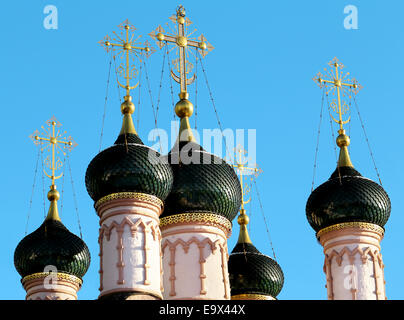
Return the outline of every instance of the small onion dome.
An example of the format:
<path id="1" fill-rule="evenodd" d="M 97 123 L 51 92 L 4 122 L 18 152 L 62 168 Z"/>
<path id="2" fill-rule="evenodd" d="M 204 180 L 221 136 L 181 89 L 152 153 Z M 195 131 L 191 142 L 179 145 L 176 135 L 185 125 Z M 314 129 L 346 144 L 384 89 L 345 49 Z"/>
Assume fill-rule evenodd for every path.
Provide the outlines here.
<path id="1" fill-rule="evenodd" d="M 233 168 L 223 160 L 205 151 L 200 145 L 191 141 L 186 143 L 179 143 L 179 147 L 176 152 L 174 149 L 169 153 L 168 158 L 173 171 L 174 181 L 171 191 L 165 202 L 165 209 L 161 217 L 166 217 L 170 215 L 197 212 L 203 212 L 216 214 L 225 217 L 231 222 L 237 214 L 241 204 L 241 189 L 239 180 Z"/>
<path id="2" fill-rule="evenodd" d="M 84 241 L 69 231 L 60 220 L 57 211 L 56 201 L 59 197 L 59 193 L 55 190 L 48 193 L 48 197 L 51 201 L 51 205 L 49 211 L 48 216 L 39 228 L 21 240 L 16 249 L 14 255 L 14 264 L 19 274 L 23 277 L 36 273 L 44 272 L 45 266 L 55 266 L 58 273 L 65 273 L 73 275 L 81 279 L 87 271 L 89 267 L 91 259 L 89 250 Z M 57 199 L 51 197 L 56 195 Z"/>
<path id="3" fill-rule="evenodd" d="M 193 112 L 193 104 L 188 99 L 188 93 L 183 92 L 179 94 L 181 100 L 175 105 L 175 112 L 180 119 L 180 127 L 178 139 L 173 148 L 167 156 L 173 171 L 174 181 L 170 193 L 165 202 L 165 209 L 163 213 L 160 217 L 166 217 L 171 215 L 198 212 L 203 212 L 220 215 L 232 221 L 237 214 L 241 204 L 241 189 L 239 180 L 233 168 L 223 160 L 216 156 L 207 152 L 198 144 L 193 136 L 189 123 L 189 118 Z"/>
<path id="4" fill-rule="evenodd" d="M 123 126 L 120 134 L 114 144 L 114 145 L 100 152 L 90 163 L 87 169 L 85 180 L 87 190 L 91 198 L 96 202 L 101 198 L 112 193 L 127 192 L 135 192 L 147 194 L 155 196 L 164 201 L 170 191 L 173 179 L 172 172 L 170 165 L 162 161 L 158 152 L 144 145 L 134 129 L 130 113 L 124 113 Z M 128 102 L 125 96 L 125 100 L 121 107 L 122 112 L 125 112 L 124 104 Z"/>
<path id="5" fill-rule="evenodd" d="M 321 185 L 312 192 L 306 204 L 306 215 L 309 222 L 313 229 L 317 232 L 326 227 L 340 223 L 353 222 L 365 222 L 375 224 L 381 227 L 385 225 L 389 218 L 391 210 L 391 203 L 388 195 L 380 185 L 371 180 L 361 176 L 359 172 L 352 167 L 348 166 L 337 167 L 330 179 Z"/>
<path id="6" fill-rule="evenodd" d="M 282 270 L 278 263 L 268 256 L 261 253 L 251 242 L 246 227 L 248 223 L 249 219 L 242 208 L 237 222 L 240 224 L 240 232 L 237 244 L 230 255 L 228 262 L 228 268 L 231 291 L 231 296 L 244 295 L 261 295 L 276 298 L 282 289 L 284 282 L 284 275 Z"/>

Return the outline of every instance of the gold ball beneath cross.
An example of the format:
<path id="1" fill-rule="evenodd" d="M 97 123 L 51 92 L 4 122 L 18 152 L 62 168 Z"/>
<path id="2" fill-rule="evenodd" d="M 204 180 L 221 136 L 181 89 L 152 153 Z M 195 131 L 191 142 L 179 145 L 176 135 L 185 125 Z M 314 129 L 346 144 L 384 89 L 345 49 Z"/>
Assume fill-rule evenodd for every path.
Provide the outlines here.
<path id="1" fill-rule="evenodd" d="M 185 99 L 181 99 L 176 105 L 175 107 L 175 111 L 178 117 L 182 118 L 186 117 L 190 117 L 193 113 L 193 105 L 189 100 Z"/>

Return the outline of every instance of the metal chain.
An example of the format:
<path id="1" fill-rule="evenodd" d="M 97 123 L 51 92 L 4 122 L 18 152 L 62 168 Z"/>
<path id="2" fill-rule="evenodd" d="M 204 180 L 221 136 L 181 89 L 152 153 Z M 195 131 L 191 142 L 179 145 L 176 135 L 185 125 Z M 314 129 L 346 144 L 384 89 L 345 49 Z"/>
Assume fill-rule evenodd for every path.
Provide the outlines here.
<path id="1" fill-rule="evenodd" d="M 196 77 L 195 82 L 195 130 L 197 130 L 197 125 L 198 107 L 197 103 L 198 87 L 198 58 L 197 54 L 195 54 L 196 59 L 195 70 Z M 196 47 L 195 50 L 197 53 L 198 49 Z"/>
<path id="2" fill-rule="evenodd" d="M 43 152 L 42 144 L 42 140 L 40 146 L 41 153 L 41 157 L 42 173 L 42 180 L 43 202 L 44 218 L 46 218 L 46 212 L 45 195 L 45 187 L 44 170 Z"/>
<path id="3" fill-rule="evenodd" d="M 117 57 L 113 56 L 114 66 L 116 78 L 117 84 L 118 97 L 121 104 L 122 103 L 121 98 L 121 93 L 119 84 L 118 79 L 118 75 L 116 63 L 116 58 Z"/>
<path id="4" fill-rule="evenodd" d="M 136 127 L 139 132 L 140 132 L 140 114 L 141 96 L 141 90 L 142 72 L 142 66 L 140 63 L 139 74 L 139 86 L 138 99 L 137 116 L 137 123 Z"/>
<path id="5" fill-rule="evenodd" d="M 335 158 L 336 160 L 338 173 L 339 179 L 340 184 L 342 185 L 342 181 L 340 171 L 340 169 L 338 165 L 338 159 L 336 145 L 335 141 L 336 141 L 334 133 L 333 124 L 331 114 L 331 109 L 328 98 L 328 93 L 326 93 L 326 97 L 328 108 L 330 125 L 332 137 L 332 144 L 334 148 Z"/>
<path id="6" fill-rule="evenodd" d="M 172 103 L 172 111 L 174 121 L 175 119 L 175 115 L 174 108 L 175 110 L 174 99 L 173 86 L 172 82 L 172 78 L 169 74 L 170 83 L 170 87 Z M 168 69 L 171 70 L 170 58 L 169 53 L 167 42 L 167 41 L 165 42 L 167 58 Z"/>
<path id="7" fill-rule="evenodd" d="M 204 76 L 205 80 L 209 93 L 213 108 L 214 108 L 215 113 L 217 120 L 224 142 L 226 150 L 231 162 L 233 162 L 232 155 L 229 151 L 228 148 L 226 141 L 226 140 L 224 137 L 222 125 L 220 121 L 218 113 L 216 107 L 213 97 L 212 92 L 210 88 L 209 84 L 205 70 L 199 51 L 197 51 L 197 55 L 198 55 L 201 66 Z"/>
<path id="8" fill-rule="evenodd" d="M 366 131 L 364 125 L 360 112 L 358 105 L 356 101 L 355 95 L 353 95 L 353 98 L 356 109 L 359 117 L 364 134 L 368 147 L 371 157 L 376 173 L 380 184 L 382 187 L 382 182 L 380 176 L 374 157 L 370 144 Z"/>
<path id="9" fill-rule="evenodd" d="M 317 167 L 317 161 L 319 145 L 320 138 L 321 122 L 322 124 L 323 110 L 324 100 L 325 92 L 325 88 L 324 86 L 323 90 L 321 106 L 320 113 L 320 118 L 318 128 L 317 140 L 316 144 L 315 155 L 314 166 L 313 171 L 313 175 L 311 191 L 312 193 L 314 189 L 315 176 Z"/>
<path id="10" fill-rule="evenodd" d="M 64 164 L 63 168 L 62 179 L 62 187 L 60 199 L 61 204 L 60 207 L 61 208 L 60 213 L 60 217 L 62 217 L 63 209 L 64 190 L 65 182 L 65 170 L 66 166 Z M 64 154 L 63 164 L 64 163 L 66 163 L 66 154 Z"/>
<path id="11" fill-rule="evenodd" d="M 67 157 L 67 161 L 68 165 L 70 178 L 72 187 L 73 196 L 76 213 L 78 221 L 78 224 L 80 233 L 80 237 L 82 240 L 82 231 L 79 214 L 78 209 L 77 199 L 76 196 L 73 179 L 70 162 L 70 159 L 68 153 L 66 153 Z"/>
<path id="12" fill-rule="evenodd" d="M 256 181 L 255 176 L 253 176 L 252 180 L 253 180 L 260 208 L 260 210 L 262 214 L 266 230 L 269 240 L 273 255 L 275 261 L 277 261 L 277 260 L 271 237 L 270 234 L 268 226 L 264 212 L 263 207 L 261 200 L 260 195 Z"/>
<path id="13" fill-rule="evenodd" d="M 157 106 L 155 111 L 152 95 L 149 78 L 148 75 L 146 63 L 144 58 L 143 60 L 144 68 L 145 72 L 145 76 L 147 81 L 148 90 L 152 107 L 154 117 L 155 121 L 155 129 L 157 129 L 157 119 L 158 105 Z M 159 139 L 160 149 L 161 152 L 162 150 L 161 139 Z M 160 83 L 160 89 L 161 87 L 161 81 Z M 159 104 L 160 100 L 158 100 L 158 102 Z"/>
<path id="14" fill-rule="evenodd" d="M 38 164 L 40 156 L 41 151 L 40 149 L 42 148 L 38 147 L 38 152 L 35 169 L 34 174 L 34 179 L 32 187 L 31 195 L 29 203 L 29 209 L 27 214 L 27 218 L 25 230 L 25 235 L 27 235 L 28 226 L 32 207 L 32 203 L 34 192 L 36 182 L 36 178 L 38 169 Z"/>
<path id="15" fill-rule="evenodd" d="M 110 75 L 112 63 L 112 52 L 111 54 L 111 58 L 109 64 L 109 68 L 107 81 L 105 98 L 104 105 L 104 110 L 102 120 L 102 124 L 100 138 L 99 153 L 101 150 L 102 146 L 102 142 L 104 126 L 106 113 L 107 102 L 108 98 L 108 94 L 110 79 Z"/>

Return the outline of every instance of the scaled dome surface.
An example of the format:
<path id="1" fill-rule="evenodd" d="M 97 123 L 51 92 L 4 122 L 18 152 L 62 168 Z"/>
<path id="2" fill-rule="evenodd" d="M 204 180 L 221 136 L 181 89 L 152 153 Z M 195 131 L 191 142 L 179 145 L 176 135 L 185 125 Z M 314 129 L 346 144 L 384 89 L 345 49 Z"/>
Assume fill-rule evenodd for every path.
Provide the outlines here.
<path id="1" fill-rule="evenodd" d="M 230 255 L 228 262 L 228 269 L 232 296 L 243 294 L 256 294 L 269 296 L 276 298 L 282 289 L 284 282 L 284 275 L 278 263 L 270 257 L 260 253 L 252 243 L 238 243 L 235 247 Z"/>
<path id="2" fill-rule="evenodd" d="M 102 151 L 91 161 L 87 169 L 85 180 L 87 190 L 90 196 L 95 202 L 107 195 L 120 192 L 134 192 L 143 193 L 155 196 L 164 201 L 170 191 L 173 181 L 173 175 L 170 165 L 160 160 L 160 154 L 147 146 L 145 146 L 137 134 L 129 133 L 124 134 L 120 134 L 114 145 Z"/>
<path id="3" fill-rule="evenodd" d="M 241 189 L 239 180 L 233 168 L 223 160 L 214 155 L 207 152 L 198 144 L 194 142 L 181 142 L 176 152 L 175 147 L 168 155 L 168 160 L 171 165 L 173 172 L 174 180 L 172 188 L 166 200 L 164 213 L 159 217 L 166 217 L 171 215 L 196 212 L 204 212 L 220 215 L 232 221 L 237 214 L 241 204 Z M 185 156 L 193 161 L 184 160 Z"/>
<path id="4" fill-rule="evenodd" d="M 317 232 L 326 227 L 340 223 L 353 222 L 363 222 L 375 224 L 383 228 L 390 216 L 391 209 L 391 205 L 389 197 L 383 187 L 371 180 L 361 176 L 359 172 L 351 167 L 340 167 L 335 170 L 330 179 L 315 189 L 311 194 L 306 205 L 306 215 L 309 222 L 313 229 Z"/>
<path id="5" fill-rule="evenodd" d="M 45 266 L 55 266 L 58 273 L 65 273 L 73 275 L 81 279 L 87 271 L 89 267 L 91 259 L 89 250 L 84 241 L 69 231 L 60 221 L 51 219 L 46 219 L 38 229 L 21 240 L 16 249 L 14 255 L 14 264 L 19 274 L 23 277 L 36 273 L 44 272 Z"/>

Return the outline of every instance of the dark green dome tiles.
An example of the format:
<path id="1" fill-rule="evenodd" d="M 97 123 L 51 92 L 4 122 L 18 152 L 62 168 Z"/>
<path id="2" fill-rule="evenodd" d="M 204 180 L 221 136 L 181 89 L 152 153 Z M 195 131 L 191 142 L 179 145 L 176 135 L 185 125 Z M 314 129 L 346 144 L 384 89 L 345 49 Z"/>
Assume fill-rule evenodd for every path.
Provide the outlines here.
<path id="1" fill-rule="evenodd" d="M 241 204 L 241 190 L 239 180 L 233 168 L 223 160 L 205 151 L 196 143 L 190 142 L 181 148 L 181 161 L 178 161 L 178 152 L 171 151 L 168 156 L 169 162 L 172 168 L 174 177 L 174 182 L 170 193 L 165 202 L 165 209 L 161 217 L 171 216 L 169 215 L 197 212 L 203 212 L 216 214 L 225 217 L 231 222 L 237 214 Z M 187 158 L 192 157 L 193 161 L 191 163 L 184 161 L 183 153 L 186 148 L 190 150 L 187 154 Z"/>
<path id="2" fill-rule="evenodd" d="M 72 233 L 59 221 L 51 219 L 46 219 L 38 229 L 21 240 L 16 249 L 14 255 L 14 264 L 19 274 L 23 277 L 36 273 L 44 272 L 45 267 L 51 265 L 57 267 L 57 272 L 71 274 L 81 279 L 88 270 L 90 263 L 90 253 L 84 241 Z"/>
<path id="3" fill-rule="evenodd" d="M 362 177 L 358 171 L 351 167 L 340 167 L 331 175 L 330 179 L 321 185 L 312 192 L 306 204 L 306 215 L 309 222 L 313 229 L 317 232 L 326 227 L 340 223 L 353 222 L 365 222 L 375 224 L 383 228 L 390 216 L 391 209 L 391 205 L 389 197 L 383 188 L 378 184 L 369 179 Z"/>
<path id="4" fill-rule="evenodd" d="M 282 289 L 284 282 L 284 275 L 278 263 L 269 257 L 260 253 L 252 243 L 238 243 L 235 247 L 230 255 L 228 262 L 228 269 L 232 296 L 244 294 L 255 294 L 269 296 L 276 298 Z"/>
<path id="5" fill-rule="evenodd" d="M 88 193 L 95 202 L 101 198 L 112 193 L 127 192 L 134 192 L 143 193 L 155 196 L 164 201 L 170 191 L 173 179 L 172 172 L 170 165 L 161 161 L 159 153 L 144 145 L 140 139 L 136 134 L 127 133 L 120 135 L 113 146 L 102 151 L 92 160 L 87 169 L 85 180 Z"/>

